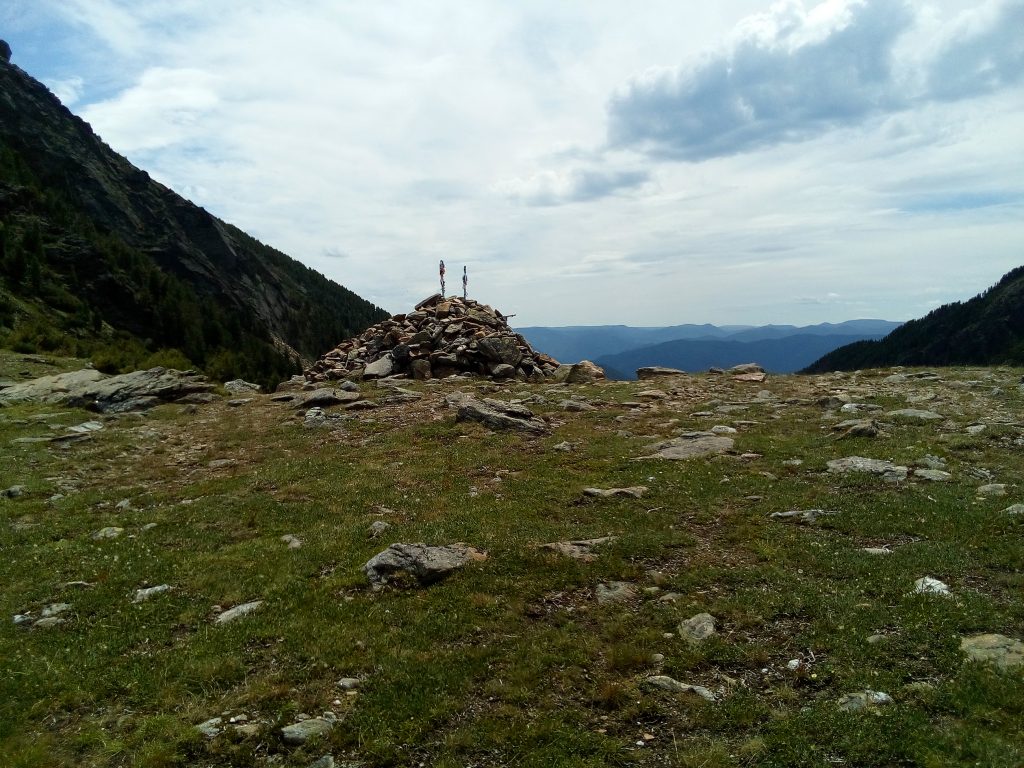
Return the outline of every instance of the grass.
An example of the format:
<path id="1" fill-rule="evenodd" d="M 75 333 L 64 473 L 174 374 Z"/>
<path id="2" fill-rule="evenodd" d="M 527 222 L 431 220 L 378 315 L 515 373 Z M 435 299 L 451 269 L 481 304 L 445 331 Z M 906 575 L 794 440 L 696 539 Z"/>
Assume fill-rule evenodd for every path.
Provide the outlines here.
<path id="1" fill-rule="evenodd" d="M 455 422 L 442 397 L 456 385 L 409 384 L 426 395 L 420 403 L 361 412 L 338 432 L 304 429 L 289 408 L 262 398 L 239 408 L 162 406 L 145 415 L 104 420 L 105 428 L 79 444 L 16 443 L 96 416 L 58 406 L 28 405 L 0 409 L 0 488 L 25 484 L 28 493 L 0 504 L 0 718 L 0 764 L 15 766 L 307 766 L 323 754 L 363 766 L 1015 766 L 1024 763 L 1022 673 L 966 664 L 959 637 L 986 631 L 1024 638 L 1024 522 L 1001 511 L 1024 498 L 1024 430 L 1018 370 L 949 369 L 942 379 L 886 384 L 884 372 L 822 377 L 772 377 L 762 386 L 708 375 L 652 385 L 675 389 L 667 399 L 631 406 L 651 383 L 616 383 L 570 388 L 598 404 L 598 410 L 571 414 L 558 406 L 568 389 L 467 383 L 462 387 L 500 398 L 539 392 L 554 431 L 539 439 Z M 369 591 L 361 565 L 393 541 L 468 542 L 491 556 L 430 588 Z M 911 465 L 928 454 L 944 458 L 952 481 L 887 484 L 879 478 L 828 474 L 827 460 L 858 454 Z M 655 439 L 716 424 L 737 425 L 736 454 L 685 461 L 636 460 Z M 881 437 L 839 440 L 817 400 L 840 390 L 883 407 Z M 328 737 L 297 747 L 283 743 L 280 726 L 329 710 L 340 720 Z M 541 542 L 615 536 L 589 564 L 538 550 Z M 31 361 L 0 354 L 0 380 L 75 368 L 76 361 Z M 949 420 L 925 425 L 886 421 L 883 411 L 907 407 L 906 395 L 935 396 L 922 404 Z M 705 610 L 716 617 L 720 633 L 697 647 L 676 636 L 680 621 Z M 895 704 L 855 714 L 837 709 L 840 695 L 869 688 L 890 693 Z M 8 617 L 70 602 L 66 623 L 46 630 L 15 626 Z M 222 714 L 247 717 L 255 732 L 206 738 L 193 726 Z M 642 680 L 657 673 L 708 688 L 718 701 L 649 689 Z M 594 588 L 602 581 L 633 581 L 638 595 L 625 603 L 597 604 Z M 770 512 L 809 508 L 837 511 L 809 527 L 772 521 Z M 643 499 L 588 499 L 583 487 L 648 486 Z M 914 580 L 928 574 L 951 585 L 950 599 L 911 595 Z M 219 610 L 261 599 L 262 609 L 224 627 L 212 623 Z M 1007 498 L 977 498 L 975 490 L 987 481 L 1010 484 Z M 135 605 L 134 590 L 160 583 L 175 589 Z M 125 529 L 119 538 L 94 541 L 92 534 L 109 525 Z M 364 679 L 355 695 L 335 685 L 341 676 Z M 368 526 L 380 518 L 393 526 L 374 540 Z M 978 436 L 963 430 L 976 419 L 992 425 Z M 863 553 L 862 548 L 891 546 L 889 557 Z M 299 536 L 302 548 L 288 549 L 285 534 Z"/>

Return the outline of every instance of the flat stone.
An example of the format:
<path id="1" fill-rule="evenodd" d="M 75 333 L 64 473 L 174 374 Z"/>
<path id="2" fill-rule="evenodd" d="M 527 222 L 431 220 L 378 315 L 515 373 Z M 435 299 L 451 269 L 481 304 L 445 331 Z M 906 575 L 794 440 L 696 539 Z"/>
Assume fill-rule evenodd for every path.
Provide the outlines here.
<path id="1" fill-rule="evenodd" d="M 699 644 L 717 633 L 716 624 L 714 617 L 707 613 L 701 613 L 681 622 L 678 626 L 679 636 L 691 643 Z"/>
<path id="2" fill-rule="evenodd" d="M 137 589 L 132 603 L 141 603 L 156 595 L 173 590 L 172 586 L 165 584 L 154 586 L 155 587 Z"/>
<path id="3" fill-rule="evenodd" d="M 910 408 L 890 411 L 885 414 L 890 418 L 900 420 L 926 423 L 931 421 L 942 420 L 944 417 L 937 413 L 930 411 Z"/>
<path id="4" fill-rule="evenodd" d="M 312 738 L 326 736 L 335 726 L 337 720 L 322 718 L 309 718 L 281 728 L 283 740 L 289 745 L 302 745 Z"/>
<path id="5" fill-rule="evenodd" d="M 194 727 L 207 739 L 216 738 L 220 733 L 223 722 L 223 718 L 219 717 L 215 717 L 201 723 Z"/>
<path id="6" fill-rule="evenodd" d="M 682 460 L 725 453 L 733 448 L 735 441 L 731 438 L 720 436 L 707 432 L 694 432 L 685 434 L 672 439 L 654 444 L 650 448 L 655 453 L 638 458 L 643 459 L 657 458 L 671 460 Z"/>
<path id="7" fill-rule="evenodd" d="M 1017 503 L 1019 504 L 1014 504 L 1006 508 L 1003 512 L 1010 515 L 1019 515 L 1024 514 L 1024 504 Z"/>
<path id="8" fill-rule="evenodd" d="M 71 604 L 65 603 L 53 603 L 44 607 L 41 612 L 41 617 L 45 619 L 67 612 L 72 608 Z"/>
<path id="9" fill-rule="evenodd" d="M 984 663 L 989 663 L 1004 669 L 1024 665 L 1024 644 L 1019 640 L 999 634 L 981 634 L 962 638 L 960 648 L 967 656 L 969 660 Z"/>
<path id="10" fill-rule="evenodd" d="M 914 472 L 914 477 L 932 482 L 946 482 L 952 478 L 951 473 L 945 471 L 934 469 L 916 469 Z"/>
<path id="11" fill-rule="evenodd" d="M 0 491 L 0 498 L 11 499 L 17 498 L 23 495 L 26 491 L 26 487 L 22 485 L 13 485 L 6 489 Z"/>
<path id="12" fill-rule="evenodd" d="M 644 380 L 666 376 L 682 376 L 689 375 L 684 371 L 670 367 L 656 366 L 647 366 L 636 369 L 636 376 L 638 380 Z"/>
<path id="13" fill-rule="evenodd" d="M 535 417 L 532 411 L 524 406 L 491 399 L 479 400 L 466 396 L 452 396 L 447 399 L 448 404 L 457 408 L 456 422 L 475 421 L 496 429 L 510 429 L 539 435 L 549 431 L 546 423 Z"/>
<path id="14" fill-rule="evenodd" d="M 795 510 L 771 513 L 768 518 L 779 520 L 785 522 L 794 522 L 804 524 L 812 524 L 816 522 L 819 517 L 835 515 L 840 514 L 836 511 L 817 509 L 809 509 L 807 510 Z"/>
<path id="15" fill-rule="evenodd" d="M 65 623 L 65 619 L 57 616 L 48 617 L 42 618 L 32 624 L 32 628 L 42 628 L 40 629 L 50 628 L 61 625 Z"/>
<path id="16" fill-rule="evenodd" d="M 689 694 L 694 694 L 708 701 L 714 702 L 716 699 L 715 695 L 705 687 L 697 685 L 686 684 L 664 675 L 645 677 L 644 684 L 648 686 L 673 693 Z"/>
<path id="17" fill-rule="evenodd" d="M 637 593 L 636 587 L 632 583 L 619 581 L 612 581 L 599 583 L 595 589 L 597 602 L 601 604 L 605 604 L 625 601 L 636 597 Z"/>
<path id="18" fill-rule="evenodd" d="M 939 595 L 948 596 L 950 593 L 948 585 L 941 581 L 931 577 L 925 576 L 914 581 L 914 594 Z"/>
<path id="19" fill-rule="evenodd" d="M 836 474 L 855 473 L 864 473 L 882 476 L 886 481 L 898 481 L 906 479 L 909 469 L 904 466 L 895 465 L 888 461 L 855 456 L 832 460 L 827 462 L 828 471 Z"/>
<path id="20" fill-rule="evenodd" d="M 230 407 L 237 408 L 245 405 L 253 401 L 253 398 L 236 398 L 228 400 L 226 404 Z"/>
<path id="21" fill-rule="evenodd" d="M 248 382 L 241 379 L 237 379 L 225 382 L 223 386 L 226 391 L 233 394 L 241 394 L 260 393 L 261 389 L 260 385 Z"/>
<path id="22" fill-rule="evenodd" d="M 98 541 L 99 540 L 112 539 L 119 537 L 123 533 L 124 529 L 120 527 L 110 526 L 101 529 L 93 534 L 91 538 Z"/>
<path id="23" fill-rule="evenodd" d="M 893 700 L 887 693 L 870 690 L 864 690 L 864 691 L 846 694 L 841 697 L 837 700 L 837 705 L 840 709 L 848 712 L 852 712 L 870 708 L 892 704 Z"/>
<path id="24" fill-rule="evenodd" d="M 487 553 L 462 543 L 432 547 L 422 543 L 396 543 L 376 555 L 365 564 L 363 569 L 373 589 L 381 589 L 395 574 L 404 573 L 411 575 L 420 585 L 428 585 L 437 582 L 470 563 L 487 560 Z"/>
<path id="25" fill-rule="evenodd" d="M 635 486 L 636 487 L 602 489 L 598 488 L 584 488 L 582 492 L 586 496 L 601 498 L 624 497 L 639 499 L 649 489 L 645 486 Z"/>
<path id="26" fill-rule="evenodd" d="M 892 554 L 892 550 L 882 547 L 866 547 L 861 549 L 862 552 L 875 556 L 886 556 Z"/>
<path id="27" fill-rule="evenodd" d="M 540 545 L 540 549 L 556 552 L 568 557 L 585 562 L 593 562 L 598 557 L 592 550 L 612 541 L 617 537 L 607 536 L 588 540 L 577 540 L 553 542 Z"/>
<path id="28" fill-rule="evenodd" d="M 978 435 L 985 431 L 988 427 L 984 424 L 976 424 L 974 425 L 970 425 L 965 428 L 966 432 L 971 435 Z"/>
<path id="29" fill-rule="evenodd" d="M 215 624 L 220 625 L 228 623 L 252 613 L 258 609 L 263 604 L 263 600 L 256 600 L 241 604 L 218 615 L 215 620 Z"/>
<path id="30" fill-rule="evenodd" d="M 307 409 L 315 407 L 324 408 L 351 403 L 360 399 L 361 395 L 357 392 L 351 392 L 334 388 L 320 388 L 297 400 L 294 407 L 298 409 Z"/>
<path id="31" fill-rule="evenodd" d="M 996 484 L 987 484 L 979 487 L 976 492 L 979 496 L 988 496 L 993 497 L 1006 495 L 1007 489 L 1006 484 L 994 483 Z"/>
<path id="32" fill-rule="evenodd" d="M 764 372 L 763 367 L 756 363 L 746 363 L 733 366 L 729 368 L 725 371 L 726 373 L 739 375 L 743 374 L 762 373 Z"/>

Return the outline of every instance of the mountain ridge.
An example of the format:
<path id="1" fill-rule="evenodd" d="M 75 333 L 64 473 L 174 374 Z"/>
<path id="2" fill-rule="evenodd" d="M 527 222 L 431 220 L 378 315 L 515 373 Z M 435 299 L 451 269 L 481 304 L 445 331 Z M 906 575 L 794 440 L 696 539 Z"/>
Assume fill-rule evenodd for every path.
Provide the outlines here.
<path id="1" fill-rule="evenodd" d="M 180 196 L 116 153 L 38 81 L 0 56 L 0 223 L 3 227 L 2 271 L 7 295 L 0 309 L 0 326 L 13 326 L 30 315 L 36 324 L 57 323 L 57 332 L 77 336 L 80 346 L 107 323 L 113 333 L 123 332 L 151 353 L 163 348 L 177 349 L 195 364 L 222 368 L 221 375 L 269 376 L 248 360 L 259 357 L 279 374 L 297 371 L 301 360 L 310 361 L 332 344 L 387 316 L 382 309 Z M 34 341 L 24 332 L 15 339 L 29 347 Z"/>

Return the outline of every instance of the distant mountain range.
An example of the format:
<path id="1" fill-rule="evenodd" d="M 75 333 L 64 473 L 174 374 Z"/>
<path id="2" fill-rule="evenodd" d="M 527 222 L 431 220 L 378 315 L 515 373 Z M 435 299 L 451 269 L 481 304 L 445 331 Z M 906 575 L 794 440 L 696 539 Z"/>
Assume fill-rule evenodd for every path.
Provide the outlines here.
<path id="1" fill-rule="evenodd" d="M 951 303 L 935 309 L 923 318 L 908 322 L 881 340 L 855 342 L 832 351 L 804 369 L 809 373 L 900 365 L 923 366 L 978 365 L 1024 365 L 1024 265 L 1008 273 L 995 285 L 968 301 Z"/>
<path id="2" fill-rule="evenodd" d="M 582 359 L 590 359 L 603 367 L 611 378 L 632 379 L 638 367 L 656 365 L 672 367 L 693 372 L 705 370 L 712 366 L 726 367 L 747 362 L 758 362 L 768 370 L 779 373 L 793 372 L 805 367 L 833 349 L 860 340 L 882 338 L 899 326 L 897 322 L 867 319 L 800 327 L 788 325 L 744 326 L 685 325 L 662 327 L 597 326 L 553 327 L 527 327 L 516 329 L 536 348 L 554 356 L 563 362 L 576 362 Z"/>
<path id="3" fill-rule="evenodd" d="M 336 283 L 190 203 L 111 150 L 86 123 L 67 110 L 47 88 L 10 62 L 6 44 L 0 47 L 0 344 L 23 351 L 57 351 L 92 358 L 97 367 L 114 370 L 161 362 L 200 367 L 218 378 L 242 376 L 268 385 L 300 370 L 300 359 L 311 360 L 341 340 L 388 316 L 384 311 Z"/>

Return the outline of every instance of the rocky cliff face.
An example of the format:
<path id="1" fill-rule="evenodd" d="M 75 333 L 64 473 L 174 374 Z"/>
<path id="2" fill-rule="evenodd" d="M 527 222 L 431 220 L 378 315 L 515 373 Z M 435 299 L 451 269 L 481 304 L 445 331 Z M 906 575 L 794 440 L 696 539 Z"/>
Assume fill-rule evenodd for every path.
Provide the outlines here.
<path id="1" fill-rule="evenodd" d="M 385 316 L 384 312 L 342 287 L 226 223 L 157 182 L 106 146 L 84 121 L 72 114 L 40 83 L 9 62 L 10 48 L 0 44 L 0 146 L 24 163 L 42 186 L 54 192 L 86 218 L 97 230 L 152 260 L 159 268 L 190 285 L 199 295 L 210 297 L 239 316 L 242 327 L 257 327 L 270 336 L 281 350 L 294 351 L 311 360 L 331 342 L 325 339 L 351 333 Z M 11 211 L 18 196 L 17 184 L 0 177 L 7 212 Z M 307 331 L 312 325 L 323 329 L 323 339 Z"/>

